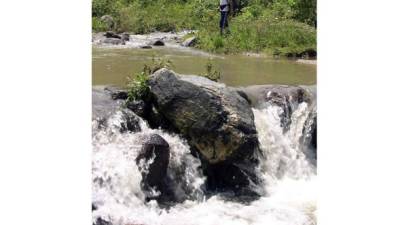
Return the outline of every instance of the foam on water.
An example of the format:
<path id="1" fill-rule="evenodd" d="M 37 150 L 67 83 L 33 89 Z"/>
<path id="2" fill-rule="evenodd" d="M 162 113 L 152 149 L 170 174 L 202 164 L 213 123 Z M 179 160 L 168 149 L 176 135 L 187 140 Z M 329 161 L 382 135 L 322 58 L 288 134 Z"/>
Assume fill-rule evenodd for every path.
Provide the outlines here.
<path id="1" fill-rule="evenodd" d="M 314 166 L 306 159 L 304 146 L 300 144 L 304 125 L 307 121 L 308 115 L 312 111 L 306 103 L 301 103 L 293 113 L 291 127 L 285 134 L 281 129 L 279 114 L 283 112 L 278 106 L 267 105 L 260 109 L 253 109 L 257 129 L 262 150 L 265 156 L 260 166 L 260 171 L 265 181 L 263 185 L 266 195 L 248 204 L 237 202 L 227 201 L 217 195 L 205 200 L 202 188 L 205 178 L 199 169 L 200 161 L 190 154 L 189 147 L 185 140 L 176 135 L 169 134 L 161 130 L 150 129 L 144 121 L 140 121 L 142 132 L 119 134 L 117 125 L 120 119 L 118 113 L 107 121 L 109 125 L 106 130 L 94 129 L 93 138 L 93 201 L 99 209 L 93 211 L 93 220 L 100 217 L 111 222 L 116 225 L 140 224 L 147 225 L 216 225 L 224 224 L 236 225 L 311 225 L 316 224 L 315 214 L 316 208 L 316 179 Z M 144 138 L 152 133 L 160 134 L 169 144 L 171 151 L 170 164 L 168 170 L 169 176 L 176 181 L 176 193 L 189 199 L 166 210 L 159 207 L 155 201 L 145 203 L 144 194 L 140 188 L 141 176 L 136 165 L 135 160 Z M 98 125 L 94 122 L 94 128 Z"/>

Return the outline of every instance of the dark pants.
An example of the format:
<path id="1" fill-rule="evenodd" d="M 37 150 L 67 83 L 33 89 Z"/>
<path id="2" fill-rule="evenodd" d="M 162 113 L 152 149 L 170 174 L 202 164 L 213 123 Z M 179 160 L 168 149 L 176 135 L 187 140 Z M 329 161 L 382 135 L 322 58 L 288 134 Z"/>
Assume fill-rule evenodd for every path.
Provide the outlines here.
<path id="1" fill-rule="evenodd" d="M 222 11 L 221 12 L 220 26 L 221 32 L 223 31 L 225 27 L 228 27 L 228 12 Z"/>

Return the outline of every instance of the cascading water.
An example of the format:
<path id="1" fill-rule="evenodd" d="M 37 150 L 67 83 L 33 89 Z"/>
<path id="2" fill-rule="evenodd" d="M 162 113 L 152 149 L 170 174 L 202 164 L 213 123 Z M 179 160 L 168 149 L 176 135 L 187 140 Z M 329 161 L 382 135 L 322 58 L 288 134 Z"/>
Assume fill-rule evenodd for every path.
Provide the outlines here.
<path id="1" fill-rule="evenodd" d="M 150 129 L 144 120 L 140 121 L 141 132 L 132 133 L 121 133 L 119 127 L 122 118 L 120 112 L 116 113 L 106 121 L 107 129 L 98 129 L 97 121 L 93 121 L 93 202 L 97 209 L 93 211 L 93 222 L 100 218 L 115 225 L 207 225 L 234 224 L 259 225 L 263 224 L 280 225 L 311 225 L 316 224 L 316 165 L 310 158 L 312 151 L 308 143 L 305 139 L 310 136 L 312 121 L 312 116 L 315 111 L 315 106 L 304 102 L 297 105 L 291 115 L 290 128 L 286 131 L 281 127 L 280 116 L 283 112 L 279 106 L 266 104 L 253 109 L 260 145 L 264 156 L 261 161 L 259 170 L 264 181 L 262 187 L 265 194 L 260 198 L 250 203 L 242 203 L 238 201 L 230 201 L 217 195 L 206 198 L 202 187 L 206 179 L 199 168 L 201 162 L 190 154 L 189 147 L 185 140 L 176 135 L 168 133 L 158 129 Z M 155 200 L 145 203 L 145 195 L 141 189 L 140 182 L 142 178 L 135 161 L 145 137 L 154 133 L 160 135 L 169 143 L 171 155 L 167 173 L 174 182 L 173 186 L 176 195 L 186 200 L 167 209 L 159 206 Z"/>

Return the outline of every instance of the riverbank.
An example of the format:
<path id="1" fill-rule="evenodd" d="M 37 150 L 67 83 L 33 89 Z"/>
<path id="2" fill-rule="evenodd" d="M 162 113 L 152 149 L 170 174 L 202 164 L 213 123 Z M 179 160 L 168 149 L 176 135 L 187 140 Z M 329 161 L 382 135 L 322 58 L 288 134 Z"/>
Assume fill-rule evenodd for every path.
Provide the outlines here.
<path id="1" fill-rule="evenodd" d="M 273 55 L 263 52 L 262 53 L 258 52 L 245 51 L 240 53 L 218 54 L 205 51 L 195 47 L 198 40 L 195 35 L 199 31 L 191 30 L 185 30 L 178 32 L 154 32 L 146 34 L 133 34 L 128 32 L 116 33 L 111 31 L 105 32 L 98 32 L 92 33 L 92 42 L 93 46 L 103 48 L 110 48 L 121 49 L 125 48 L 144 49 L 152 49 L 169 48 L 174 50 L 189 51 L 200 55 L 212 57 L 223 57 L 227 55 L 240 55 L 258 58 L 272 58 L 276 59 L 283 58 L 293 59 L 300 63 L 316 65 L 316 61 L 315 57 L 304 56 L 301 58 L 300 56 L 284 57 Z"/>
<path id="2" fill-rule="evenodd" d="M 92 23 L 94 32 L 111 30 L 117 32 L 129 32 L 133 34 L 146 34 L 157 31 L 164 32 L 179 32 L 185 30 L 197 30 L 198 32 L 193 35 L 197 40 L 193 47 L 212 53 L 225 54 L 238 54 L 244 52 L 264 53 L 275 56 L 304 57 L 316 55 L 316 0 L 303 2 L 303 0 L 289 1 L 276 1 L 261 3 L 257 1 L 237 1 L 237 5 L 232 8 L 228 20 L 230 24 L 221 37 L 219 23 L 220 15 L 217 2 L 213 0 L 198 1 L 192 0 L 185 1 L 173 0 L 141 1 L 137 0 L 129 1 L 117 1 L 93 0 Z"/>

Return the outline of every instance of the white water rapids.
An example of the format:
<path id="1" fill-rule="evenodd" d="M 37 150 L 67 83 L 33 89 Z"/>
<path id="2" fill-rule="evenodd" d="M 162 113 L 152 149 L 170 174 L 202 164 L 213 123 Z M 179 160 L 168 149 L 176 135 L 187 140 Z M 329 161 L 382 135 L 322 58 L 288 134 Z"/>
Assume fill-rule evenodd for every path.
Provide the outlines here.
<path id="1" fill-rule="evenodd" d="M 236 225 L 316 225 L 316 168 L 306 157 L 306 150 L 301 143 L 303 128 L 312 109 L 305 103 L 301 103 L 293 112 L 291 118 L 292 122 L 288 131 L 283 134 L 279 116 L 283 109 L 276 106 L 269 105 L 259 109 L 253 109 L 260 145 L 266 157 L 259 167 L 264 180 L 263 188 L 265 193 L 261 198 L 250 203 L 243 203 L 224 200 L 220 197 L 216 196 L 206 199 L 203 193 L 202 186 L 206 179 L 198 168 L 201 162 L 191 155 L 187 142 L 177 135 L 169 134 L 161 130 L 150 129 L 144 121 L 140 121 L 141 131 L 137 133 L 120 133 L 117 126 L 121 116 L 117 113 L 107 121 L 109 127 L 104 130 L 93 129 L 93 202 L 97 208 L 93 213 L 93 221 L 100 217 L 105 220 L 110 221 L 114 225 L 219 225 L 223 224 Z M 140 187 L 141 175 L 136 165 L 135 160 L 144 138 L 152 133 L 160 134 L 169 144 L 171 152 L 168 174 L 176 183 L 175 192 L 182 196 L 189 196 L 190 200 L 179 203 L 168 209 L 161 209 L 154 200 L 146 203 L 144 195 Z M 97 126 L 95 121 L 93 127 Z"/>

